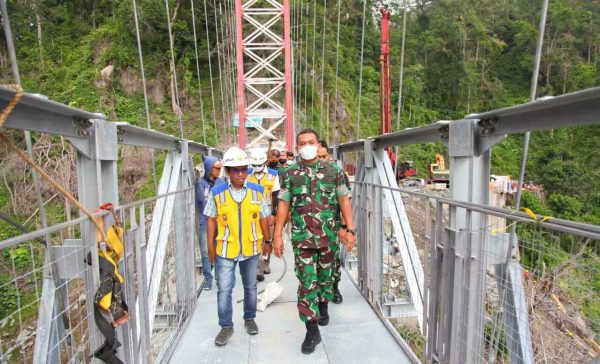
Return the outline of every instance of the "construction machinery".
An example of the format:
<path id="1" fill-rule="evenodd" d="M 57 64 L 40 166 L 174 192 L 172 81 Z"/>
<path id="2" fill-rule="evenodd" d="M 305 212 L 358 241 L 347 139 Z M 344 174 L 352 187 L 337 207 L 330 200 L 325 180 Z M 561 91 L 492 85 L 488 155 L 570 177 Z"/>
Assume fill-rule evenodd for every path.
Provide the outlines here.
<path id="1" fill-rule="evenodd" d="M 449 184 L 449 169 L 446 169 L 445 164 L 444 157 L 440 154 L 436 154 L 435 159 L 435 163 L 430 164 L 430 178 L 432 182 L 439 183 L 444 183 Z"/>

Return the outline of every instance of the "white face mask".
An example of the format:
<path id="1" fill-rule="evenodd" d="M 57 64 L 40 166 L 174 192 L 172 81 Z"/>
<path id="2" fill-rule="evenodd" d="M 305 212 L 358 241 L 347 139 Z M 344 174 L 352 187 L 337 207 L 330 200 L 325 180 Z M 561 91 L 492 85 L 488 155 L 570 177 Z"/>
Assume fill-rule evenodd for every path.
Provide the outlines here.
<path id="1" fill-rule="evenodd" d="M 300 155 L 303 160 L 312 160 L 317 157 L 318 147 L 317 145 L 307 145 L 300 149 L 299 151 Z"/>
<path id="2" fill-rule="evenodd" d="M 253 171 L 257 173 L 259 173 L 263 172 L 265 166 L 264 164 L 259 167 L 257 167 L 253 166 Z"/>

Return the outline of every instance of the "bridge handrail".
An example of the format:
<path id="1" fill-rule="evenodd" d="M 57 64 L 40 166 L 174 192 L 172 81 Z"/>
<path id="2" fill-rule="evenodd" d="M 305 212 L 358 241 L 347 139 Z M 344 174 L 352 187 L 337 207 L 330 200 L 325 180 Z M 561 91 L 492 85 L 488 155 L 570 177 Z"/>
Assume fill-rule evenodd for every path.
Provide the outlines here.
<path id="1" fill-rule="evenodd" d="M 480 136 L 484 137 L 499 136 L 524 132 L 546 130 L 564 127 L 581 126 L 594 124 L 599 122 L 600 86 L 584 90 L 553 97 L 542 98 L 535 101 L 482 113 L 466 115 L 465 119 L 477 120 Z M 376 148 L 434 142 L 446 142 L 449 137 L 449 130 L 448 125 L 455 121 L 441 120 L 435 123 L 414 128 L 410 128 L 365 139 L 341 144 L 333 147 L 338 153 L 343 153 L 363 150 L 366 141 L 371 141 Z"/>
<path id="2" fill-rule="evenodd" d="M 89 220 L 87 216 L 83 216 L 66 222 L 60 223 L 44 228 L 0 241 L 0 249 L 6 248 L 41 237 L 84 223 Z M 150 202 L 173 195 L 188 191 L 193 189 L 193 186 L 175 191 L 154 196 L 145 199 L 139 200 L 119 206 L 115 206 L 115 211 L 119 212 L 141 204 Z M 93 213 L 93 217 L 99 217 L 106 216 L 110 213 L 107 211 Z"/>
<path id="3" fill-rule="evenodd" d="M 366 182 L 354 182 L 352 183 L 368 186 L 374 186 L 380 188 L 399 192 L 423 198 L 433 199 L 441 203 L 471 210 L 472 211 L 503 218 L 507 218 L 515 221 L 527 223 L 534 223 L 538 224 L 542 227 L 555 231 L 579 235 L 593 239 L 600 239 L 600 226 L 557 218 L 551 217 L 543 221 L 544 216 L 540 216 L 540 220 L 536 220 L 526 213 L 505 208 L 496 207 L 475 203 L 471 203 L 411 190 L 399 188 L 393 188 L 377 184 Z"/>

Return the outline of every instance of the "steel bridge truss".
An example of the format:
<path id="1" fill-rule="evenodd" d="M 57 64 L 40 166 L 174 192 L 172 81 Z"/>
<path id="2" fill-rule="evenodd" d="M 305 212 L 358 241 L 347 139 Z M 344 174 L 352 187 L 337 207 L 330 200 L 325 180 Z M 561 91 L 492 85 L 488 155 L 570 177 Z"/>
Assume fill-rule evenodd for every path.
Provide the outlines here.
<path id="1" fill-rule="evenodd" d="M 238 108 L 239 127 L 238 134 L 240 147 L 252 147 L 264 139 L 285 139 L 289 150 L 293 149 L 293 121 L 290 24 L 290 9 L 289 0 L 278 1 L 272 0 L 261 1 L 257 0 L 236 0 L 236 44 Z M 252 118 L 261 118 L 269 124 L 268 126 L 252 125 L 260 134 L 247 145 L 246 120 L 252 121 Z M 284 124 L 285 136 L 274 132 Z"/>

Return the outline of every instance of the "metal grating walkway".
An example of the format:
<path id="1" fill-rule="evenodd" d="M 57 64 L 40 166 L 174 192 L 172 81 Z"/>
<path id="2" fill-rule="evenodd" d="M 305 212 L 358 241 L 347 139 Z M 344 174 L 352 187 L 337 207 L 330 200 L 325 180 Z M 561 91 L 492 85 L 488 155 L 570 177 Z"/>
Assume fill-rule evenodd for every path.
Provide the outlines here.
<path id="1" fill-rule="evenodd" d="M 293 255 L 287 243 L 285 256 L 289 266 L 281 282 L 285 288 L 280 297 L 263 312 L 257 312 L 256 320 L 260 331 L 255 337 L 245 333 L 242 316 L 242 303 L 237 303 L 243 296 L 241 277 L 237 274 L 233 297 L 234 306 L 233 315 L 235 332 L 230 342 L 225 347 L 217 347 L 214 343 L 214 338 L 219 331 L 217 313 L 216 284 L 211 291 L 203 291 L 198 301 L 197 308 L 172 357 L 170 362 L 187 364 L 196 363 L 304 363 L 308 361 L 312 363 L 410 363 L 409 359 L 344 271 L 340 288 L 345 300 L 341 305 L 330 304 L 330 324 L 325 327 L 320 327 L 322 340 L 313 354 L 307 355 L 301 354 L 300 347 L 305 335 L 305 327 L 298 317 L 296 305 L 297 280 L 293 271 Z M 272 273 L 258 287 L 259 291 L 269 282 L 280 277 L 284 269 L 283 261 L 273 256 L 271 265 Z"/>

